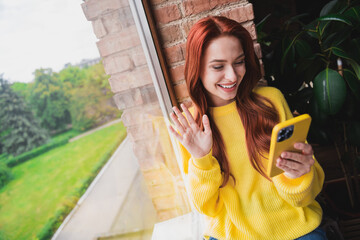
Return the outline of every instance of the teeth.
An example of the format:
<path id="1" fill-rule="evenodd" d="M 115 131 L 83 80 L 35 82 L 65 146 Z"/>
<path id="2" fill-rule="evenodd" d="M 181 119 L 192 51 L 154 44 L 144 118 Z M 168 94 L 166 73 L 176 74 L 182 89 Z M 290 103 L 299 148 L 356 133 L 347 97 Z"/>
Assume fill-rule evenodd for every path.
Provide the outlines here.
<path id="1" fill-rule="evenodd" d="M 231 85 L 223 85 L 219 84 L 219 86 L 221 86 L 223 88 L 227 88 L 228 89 L 233 87 L 237 84 L 235 83 Z"/>

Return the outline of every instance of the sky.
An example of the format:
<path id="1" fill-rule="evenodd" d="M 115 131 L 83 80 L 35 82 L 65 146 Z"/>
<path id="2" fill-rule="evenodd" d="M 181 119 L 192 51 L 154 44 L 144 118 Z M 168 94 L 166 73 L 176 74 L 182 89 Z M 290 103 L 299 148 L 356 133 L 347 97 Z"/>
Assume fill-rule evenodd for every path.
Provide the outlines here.
<path id="1" fill-rule="evenodd" d="M 0 0 L 0 74 L 3 74 L 3 78 L 11 82 L 31 82 L 34 78 L 33 73 L 35 69 L 44 68 L 51 68 L 55 71 L 60 71 L 66 63 L 77 64 L 83 59 L 88 59 L 99 58 L 99 53 L 95 43 L 98 41 L 93 32 L 91 22 L 87 20 L 81 7 L 82 0 Z"/>

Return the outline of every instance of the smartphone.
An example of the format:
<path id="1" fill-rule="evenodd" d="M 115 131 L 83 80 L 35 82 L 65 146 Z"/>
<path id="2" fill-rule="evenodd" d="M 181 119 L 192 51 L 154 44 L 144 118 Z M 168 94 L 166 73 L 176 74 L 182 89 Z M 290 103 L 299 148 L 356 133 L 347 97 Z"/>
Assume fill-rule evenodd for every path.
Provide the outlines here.
<path id="1" fill-rule="evenodd" d="M 302 152 L 299 150 L 294 148 L 294 144 L 297 142 L 305 142 L 307 137 L 311 121 L 311 117 L 307 114 L 304 114 L 277 124 L 274 127 L 272 131 L 270 147 L 269 155 L 269 159 L 267 169 L 267 174 L 269 177 L 273 177 L 282 173 L 284 171 L 276 167 L 276 160 L 280 157 L 281 153 L 285 151 L 296 152 Z"/>

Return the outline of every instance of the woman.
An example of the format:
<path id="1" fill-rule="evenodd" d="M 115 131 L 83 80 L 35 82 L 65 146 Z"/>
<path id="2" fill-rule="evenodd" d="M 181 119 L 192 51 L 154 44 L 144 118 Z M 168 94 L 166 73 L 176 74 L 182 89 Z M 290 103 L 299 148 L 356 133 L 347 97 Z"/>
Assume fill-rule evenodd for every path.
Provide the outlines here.
<path id="1" fill-rule="evenodd" d="M 208 17 L 197 22 L 190 31 L 187 41 L 185 72 L 186 83 L 194 106 L 191 112 L 182 104 L 184 115 L 175 107 L 171 117 L 177 130 L 170 126 L 170 130 L 179 142 L 183 158 L 183 166 L 189 182 L 189 196 L 196 209 L 206 217 L 205 239 L 327 239 L 324 233 L 319 227 L 322 217 L 322 210 L 315 198 L 321 190 L 324 179 L 323 170 L 313 157 L 313 151 L 311 145 L 299 142 L 293 147 L 302 150 L 302 154 L 285 151 L 277 161 L 277 166 L 285 172 L 271 179 L 265 173 L 266 156 L 269 150 L 271 132 L 274 124 L 293 117 L 281 92 L 271 87 L 255 87 L 261 76 L 259 62 L 255 54 L 252 40 L 248 32 L 238 22 L 222 17 Z"/>

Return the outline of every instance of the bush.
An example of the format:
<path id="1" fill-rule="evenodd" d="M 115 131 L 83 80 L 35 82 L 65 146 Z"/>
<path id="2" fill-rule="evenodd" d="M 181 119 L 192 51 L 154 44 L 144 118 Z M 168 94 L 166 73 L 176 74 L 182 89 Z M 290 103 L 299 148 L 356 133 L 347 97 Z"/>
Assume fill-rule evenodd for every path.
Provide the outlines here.
<path id="1" fill-rule="evenodd" d="M 50 150 L 60 146 L 64 145 L 73 137 L 79 134 L 79 131 L 70 131 L 66 133 L 65 133 L 54 138 L 48 143 L 32 150 L 22 154 L 15 157 L 8 158 L 6 161 L 8 167 L 13 167 L 30 159 L 40 155 Z"/>
<path id="2" fill-rule="evenodd" d="M 5 183 L 8 183 L 13 177 L 11 171 L 4 163 L 0 163 L 0 188 L 1 188 L 7 184 Z"/>

